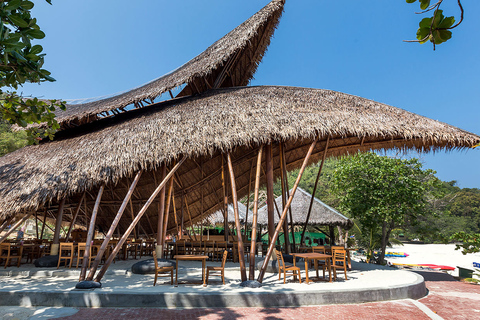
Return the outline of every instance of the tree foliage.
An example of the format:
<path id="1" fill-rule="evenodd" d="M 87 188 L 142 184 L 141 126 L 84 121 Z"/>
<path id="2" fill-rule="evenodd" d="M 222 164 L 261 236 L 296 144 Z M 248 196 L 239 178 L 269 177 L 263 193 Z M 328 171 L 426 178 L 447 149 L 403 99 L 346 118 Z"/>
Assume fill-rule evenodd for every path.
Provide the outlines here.
<path id="1" fill-rule="evenodd" d="M 65 102 L 55 100 L 40 100 L 36 98 L 30 99 L 23 97 L 15 91 L 25 83 L 38 83 L 46 81 L 55 81 L 48 70 L 43 69 L 45 55 L 42 46 L 31 42 L 45 38 L 44 33 L 37 24 L 37 19 L 31 16 L 31 10 L 34 6 L 33 1 L 23 0 L 6 0 L 0 2 L 0 89 L 0 117 L 7 122 L 27 129 L 27 133 L 30 143 L 38 141 L 45 137 L 52 139 L 54 134 L 59 127 L 54 113 L 57 108 L 65 110 Z M 27 128 L 28 124 L 39 124 L 46 123 L 46 129 L 40 129 L 31 126 Z M 46 0 L 50 5 L 52 0 Z"/>
<path id="2" fill-rule="evenodd" d="M 425 43 L 429 41 L 433 44 L 433 49 L 437 45 L 447 41 L 452 38 L 452 33 L 450 30 L 455 28 L 463 22 L 464 10 L 460 0 L 457 1 L 461 14 L 459 22 L 455 24 L 455 16 L 444 17 L 443 10 L 439 9 L 444 0 L 439 0 L 432 4 L 431 5 L 431 0 L 418 0 L 420 6 L 421 12 L 416 12 L 419 14 L 433 12 L 431 17 L 424 18 L 420 21 L 416 36 L 417 40 L 407 42 L 414 42 Z M 415 3 L 417 0 L 406 0 L 407 3 Z"/>
<path id="3" fill-rule="evenodd" d="M 428 169 L 424 171 L 418 159 L 400 159 L 385 157 L 372 153 L 360 153 L 354 156 L 342 158 L 332 177 L 332 192 L 339 197 L 339 208 L 360 222 L 363 231 L 366 235 L 381 232 L 380 263 L 383 263 L 386 246 L 391 233 L 394 229 L 408 222 L 416 220 L 417 216 L 425 210 L 427 203 L 426 192 L 435 181 L 432 177 L 434 171 Z"/>

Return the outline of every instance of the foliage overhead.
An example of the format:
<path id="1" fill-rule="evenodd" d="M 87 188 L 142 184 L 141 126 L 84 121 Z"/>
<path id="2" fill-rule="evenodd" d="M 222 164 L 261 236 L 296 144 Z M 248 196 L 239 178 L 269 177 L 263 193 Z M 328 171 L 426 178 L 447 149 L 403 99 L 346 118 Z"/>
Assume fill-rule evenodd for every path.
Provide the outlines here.
<path id="1" fill-rule="evenodd" d="M 23 97 L 15 91 L 25 83 L 38 83 L 46 81 L 55 81 L 48 70 L 43 68 L 45 54 L 41 45 L 33 44 L 32 41 L 43 39 L 45 35 L 38 25 L 37 20 L 31 16 L 31 10 L 34 6 L 33 1 L 23 0 L 6 0 L 0 2 L 0 113 L 0 117 L 7 122 L 27 129 L 30 144 L 46 137 L 53 139 L 54 134 L 59 127 L 54 114 L 56 108 L 65 109 L 65 102 L 54 100 L 40 100 L 36 98 L 30 99 Z M 30 124 L 38 124 L 45 123 L 47 129 L 39 129 L 35 127 L 26 127 Z M 52 0 L 46 0 L 50 5 Z"/>
<path id="2" fill-rule="evenodd" d="M 431 0 L 418 0 L 422 11 L 416 14 L 422 14 L 434 11 L 431 17 L 424 18 L 420 21 L 416 36 L 417 40 L 407 41 L 408 42 L 418 42 L 422 44 L 429 41 L 433 44 L 433 48 L 435 51 L 435 46 L 451 39 L 452 33 L 450 30 L 455 28 L 463 22 L 464 10 L 460 0 L 457 0 L 458 6 L 461 12 L 461 16 L 459 22 L 455 24 L 455 16 L 444 17 L 443 10 L 439 9 L 444 0 L 439 0 L 432 4 L 431 5 Z M 405 0 L 408 3 L 415 3 L 417 0 Z"/>

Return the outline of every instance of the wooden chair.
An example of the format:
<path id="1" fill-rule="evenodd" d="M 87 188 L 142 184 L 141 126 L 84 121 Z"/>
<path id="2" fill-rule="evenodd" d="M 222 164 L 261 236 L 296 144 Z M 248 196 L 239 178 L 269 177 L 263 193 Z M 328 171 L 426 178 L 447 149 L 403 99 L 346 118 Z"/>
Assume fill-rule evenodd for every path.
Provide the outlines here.
<path id="1" fill-rule="evenodd" d="M 74 254 L 74 248 L 73 243 L 69 243 L 61 242 L 59 248 L 59 256 L 57 265 L 57 269 L 58 269 L 62 260 L 65 260 L 65 262 L 69 261 L 69 268 L 71 268 L 73 260 Z"/>
<path id="2" fill-rule="evenodd" d="M 160 277 L 167 277 L 170 275 L 166 272 L 169 272 L 170 273 L 171 281 L 171 285 L 173 285 L 174 267 L 172 266 L 164 267 L 160 267 L 158 266 L 157 255 L 155 250 L 153 250 L 152 253 L 155 265 L 155 277 L 153 286 L 155 286 L 157 281 L 157 278 Z"/>
<path id="3" fill-rule="evenodd" d="M 315 262 L 315 266 L 317 278 L 319 277 L 318 271 L 320 265 L 322 267 L 323 273 L 323 278 L 325 278 L 325 272 L 327 268 L 327 260 L 325 259 L 316 259 Z M 326 253 L 325 248 L 324 246 L 315 246 L 311 248 L 312 252 L 317 253 L 325 254 Z"/>
<path id="4" fill-rule="evenodd" d="M 209 275 L 221 276 L 223 284 L 224 286 L 225 284 L 224 269 L 228 254 L 228 251 L 226 250 L 223 251 L 222 262 L 221 267 L 209 266 L 207 266 L 206 275 L 206 284 L 208 284 Z"/>
<path id="5" fill-rule="evenodd" d="M 301 283 L 300 268 L 292 265 L 287 266 L 284 261 L 283 256 L 281 252 L 277 250 L 275 250 L 277 258 L 279 269 L 278 274 L 279 272 L 279 280 L 281 280 L 281 275 L 283 271 L 284 279 L 284 285 L 286 282 L 286 276 L 289 275 L 293 276 L 295 281 L 297 276 L 299 277 L 299 283 Z"/>
<path id="6" fill-rule="evenodd" d="M 227 251 L 227 259 L 228 257 L 228 245 L 226 241 L 217 241 L 215 244 L 214 256 L 213 257 L 215 261 L 220 261 L 222 258 L 223 260 L 224 251 Z"/>
<path id="7" fill-rule="evenodd" d="M 331 267 L 333 269 L 334 273 L 334 279 L 335 281 L 337 277 L 336 273 L 336 269 L 342 269 L 344 270 L 345 280 L 349 280 L 347 278 L 347 267 L 346 256 L 346 252 L 345 248 L 341 247 L 337 247 L 337 248 L 333 247 L 332 250 L 333 251 L 332 258 L 332 262 L 333 260 Z"/>
<path id="8" fill-rule="evenodd" d="M 24 246 L 15 244 L 7 243 L 4 243 L 0 244 L 0 260 L 6 259 L 4 268 L 8 268 L 6 267 L 9 266 L 12 259 L 17 259 L 17 267 L 19 267 L 20 266 L 23 253 L 23 247 Z"/>
<path id="9" fill-rule="evenodd" d="M 82 265 L 86 248 L 86 243 L 78 243 L 77 256 L 76 268 L 78 268 L 81 260 Z M 96 254 L 92 248 L 93 247 L 92 244 L 90 247 L 90 251 L 88 264 L 88 268 L 90 268 L 90 265 L 93 260 L 95 260 L 96 256 Z"/>

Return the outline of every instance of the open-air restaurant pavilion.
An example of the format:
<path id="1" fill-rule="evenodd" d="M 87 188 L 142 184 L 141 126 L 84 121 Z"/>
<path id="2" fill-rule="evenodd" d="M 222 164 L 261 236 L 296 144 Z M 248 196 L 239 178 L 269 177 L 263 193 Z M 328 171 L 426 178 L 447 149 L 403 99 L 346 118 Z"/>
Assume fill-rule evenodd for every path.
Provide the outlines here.
<path id="1" fill-rule="evenodd" d="M 60 128 L 53 140 L 25 147 L 0 158 L 0 240 L 3 256 L 8 249 L 14 255 L 21 245 L 14 232 L 30 219 L 37 223 L 36 240 L 23 242 L 24 257 L 57 267 L 59 253 L 63 263 L 80 268 L 78 288 L 98 288 L 102 279 L 109 277 L 109 268 L 123 259 L 157 256 L 162 275 L 170 272 L 168 259 L 176 259 L 177 268 L 187 259 L 199 269 L 206 260 L 218 261 L 216 271 L 220 271 L 224 257 L 237 263 L 237 278 L 242 284 L 259 286 L 272 265 L 281 269 L 282 251 L 291 263 L 297 262 L 292 255 L 309 260 L 321 270 L 336 269 L 338 278 L 349 279 L 340 262 L 346 248 L 333 246 L 329 248 L 301 251 L 302 243 L 288 244 L 288 236 L 297 226 L 306 228 L 315 200 L 307 201 L 305 214 L 299 215 L 291 205 L 305 168 L 317 162 L 320 175 L 325 158 L 375 150 L 414 150 L 420 152 L 473 148 L 480 143 L 480 137 L 450 125 L 374 101 L 330 90 L 273 86 L 248 86 L 268 46 L 283 12 L 285 0 L 273 0 L 262 9 L 200 54 L 172 72 L 130 91 L 102 99 L 67 105 L 66 110 L 55 112 Z M 266 226 L 268 241 L 263 255 L 258 249 L 259 189 L 266 186 Z M 203 224 L 218 211 L 223 214 L 224 235 L 206 235 Z M 238 201 L 247 195 L 252 208 L 247 221 L 239 218 Z M 305 281 L 304 269 L 296 270 L 286 262 L 287 273 L 296 273 L 295 281 Z M 276 204 L 272 186 L 278 178 L 282 187 L 281 201 Z M 287 172 L 300 169 L 293 188 L 288 189 Z M 288 235 L 282 247 L 275 245 L 281 233 Z M 45 239 L 48 228 L 52 228 L 53 240 Z M 229 228 L 229 221 L 234 221 L 234 229 Z M 227 208 L 233 205 L 233 215 Z"/>

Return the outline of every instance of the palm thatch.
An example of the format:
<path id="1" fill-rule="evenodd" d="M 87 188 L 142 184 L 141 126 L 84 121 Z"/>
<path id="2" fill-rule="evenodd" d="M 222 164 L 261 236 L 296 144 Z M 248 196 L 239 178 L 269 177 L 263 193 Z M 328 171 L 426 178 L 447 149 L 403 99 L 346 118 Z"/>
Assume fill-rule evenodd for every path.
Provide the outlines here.
<path id="1" fill-rule="evenodd" d="M 311 214 L 309 220 L 309 225 L 316 225 L 339 226 L 348 230 L 353 226 L 353 222 L 333 208 L 324 203 L 318 199 L 314 197 Z M 300 188 L 298 188 L 293 198 L 291 205 L 293 220 L 293 224 L 300 225 L 304 225 L 308 212 L 312 195 Z M 259 224 L 267 225 L 268 220 L 267 206 L 264 206 L 258 210 L 258 216 L 257 220 Z M 278 208 L 282 211 L 282 197 L 280 196 L 275 199 Z M 274 215 L 274 221 L 276 225 L 279 220 L 277 212 Z"/>
<path id="2" fill-rule="evenodd" d="M 177 97 L 203 92 L 211 88 L 241 86 L 247 85 L 253 76 L 266 51 L 283 11 L 284 0 L 273 0 L 257 13 L 222 38 L 217 41 L 203 52 L 177 69 L 165 75 L 146 84 L 126 92 L 106 98 L 79 104 L 68 104 L 66 110 L 56 112 L 56 118 L 63 129 L 95 121 L 103 117 L 117 114 L 125 111 L 125 107 L 132 105 L 137 108 L 150 104 L 158 97 L 170 90 L 187 85 Z"/>
<path id="3" fill-rule="evenodd" d="M 59 133 L 55 141 L 26 147 L 0 158 L 0 217 L 45 208 L 55 212 L 59 200 L 66 197 L 67 213 L 75 207 L 83 192 L 87 192 L 87 212 L 92 209 L 97 190 L 102 184 L 106 186 L 97 223 L 107 230 L 127 191 L 132 177 L 140 169 L 146 170 L 137 186 L 132 203 L 135 213 L 142 206 L 160 180 L 156 169 L 162 164 L 172 165 L 173 160 L 185 155 L 188 159 L 175 174 L 174 192 L 175 200 L 170 210 L 169 231 L 175 228 L 174 211 L 179 221 L 183 215 L 187 225 L 197 222 L 223 207 L 222 184 L 221 180 L 222 166 L 226 167 L 225 152 L 231 152 L 239 198 L 245 196 L 259 145 L 272 142 L 274 173 L 279 176 L 279 142 L 285 142 L 287 170 L 299 167 L 307 150 L 313 139 L 319 139 L 309 163 L 319 162 L 329 136 L 328 157 L 377 149 L 413 149 L 423 152 L 440 149 L 470 148 L 480 143 L 480 137 L 449 125 L 390 106 L 354 96 L 327 90 L 269 86 L 218 89 L 193 97 L 186 97 L 136 110 Z M 151 207 L 142 222 L 145 233 L 156 233 L 156 205 Z M 122 233 L 131 220 L 131 214 L 127 213 L 118 229 Z M 266 182 L 263 175 L 260 182 Z"/>
<path id="4" fill-rule="evenodd" d="M 224 217 L 223 210 L 218 210 L 212 214 L 206 219 L 209 223 L 213 225 L 218 224 L 223 224 L 224 222 Z M 240 221 L 242 224 L 245 222 L 246 218 L 247 209 L 245 205 L 241 202 L 237 202 L 238 204 L 238 208 Z M 235 223 L 234 212 L 233 204 L 229 204 L 228 207 L 228 218 L 227 220 L 229 224 L 233 224 Z M 251 220 L 252 214 L 251 210 L 250 209 L 248 214 Z"/>

